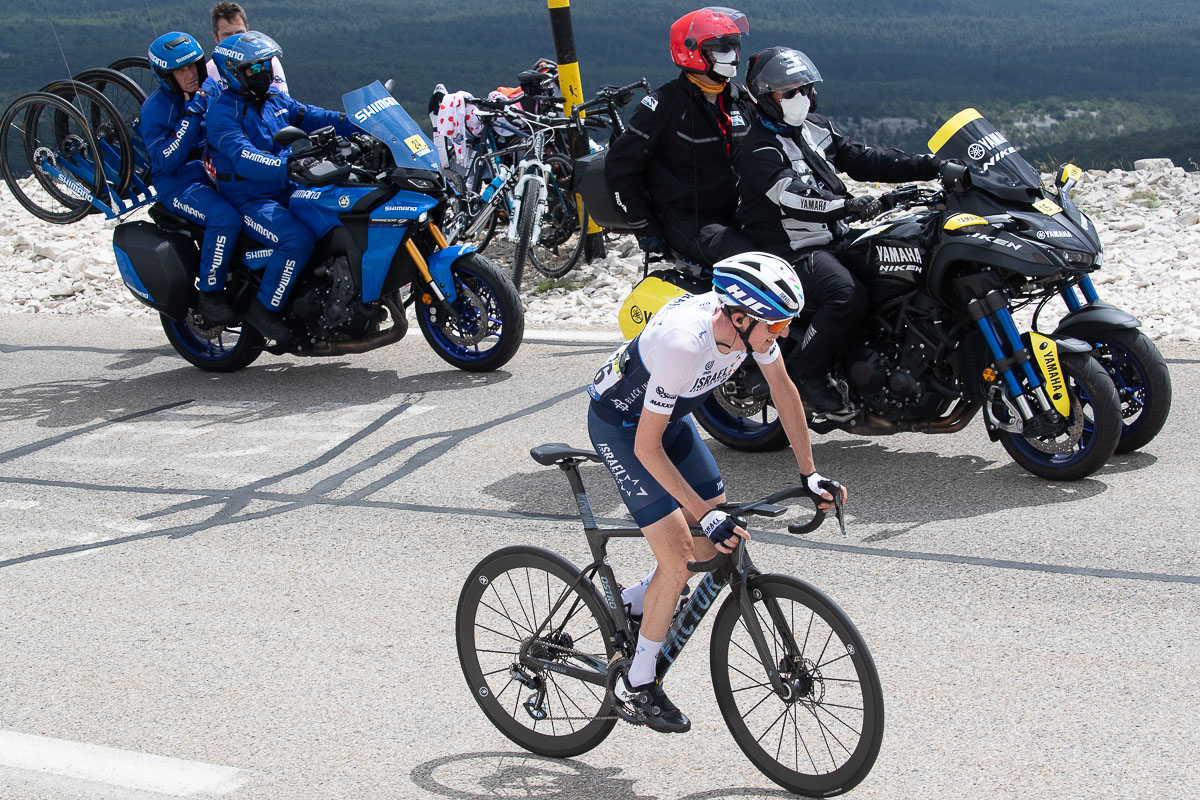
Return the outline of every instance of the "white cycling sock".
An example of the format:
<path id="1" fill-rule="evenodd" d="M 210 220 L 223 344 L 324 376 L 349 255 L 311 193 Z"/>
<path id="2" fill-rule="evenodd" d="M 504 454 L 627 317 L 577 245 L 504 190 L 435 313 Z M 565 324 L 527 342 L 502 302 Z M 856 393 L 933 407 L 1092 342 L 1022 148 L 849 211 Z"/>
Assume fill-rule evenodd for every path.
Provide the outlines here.
<path id="1" fill-rule="evenodd" d="M 631 607 L 629 613 L 636 616 L 642 615 L 644 606 L 644 595 L 649 584 L 657 569 L 657 565 L 643 579 L 633 586 L 627 588 L 622 591 L 622 603 Z"/>
<path id="2" fill-rule="evenodd" d="M 653 641 L 643 635 L 639 635 L 636 653 L 628 674 L 629 683 L 631 687 L 643 686 L 654 681 L 656 673 L 656 665 L 657 657 L 664 641 Z"/>

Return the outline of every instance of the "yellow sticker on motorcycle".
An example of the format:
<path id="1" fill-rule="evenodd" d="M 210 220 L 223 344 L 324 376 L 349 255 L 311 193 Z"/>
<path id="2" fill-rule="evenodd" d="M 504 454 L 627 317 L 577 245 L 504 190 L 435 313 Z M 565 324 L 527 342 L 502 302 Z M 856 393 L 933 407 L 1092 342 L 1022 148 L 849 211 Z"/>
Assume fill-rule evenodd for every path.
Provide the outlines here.
<path id="1" fill-rule="evenodd" d="M 1062 212 L 1062 208 L 1049 199 L 1044 198 L 1032 204 L 1035 209 L 1045 214 L 1052 216 Z"/>
<path id="2" fill-rule="evenodd" d="M 1045 382 L 1047 394 L 1058 413 L 1065 417 L 1070 415 L 1070 403 L 1065 376 L 1062 370 L 1055 341 L 1038 333 L 1028 332 L 1030 347 L 1039 370 Z"/>
<path id="3" fill-rule="evenodd" d="M 1060 174 L 1060 182 L 1065 184 L 1067 181 L 1072 179 L 1077 180 L 1082 176 L 1082 170 L 1078 166 L 1069 163 L 1064 165 Z"/>
<path id="4" fill-rule="evenodd" d="M 948 231 L 955 231 L 965 227 L 979 225 L 989 225 L 988 221 L 982 217 L 974 214 L 966 213 L 959 213 L 950 217 L 944 224 L 944 229 Z"/>
<path id="5" fill-rule="evenodd" d="M 403 140 L 415 156 L 421 156 L 432 151 L 422 136 L 417 133 Z"/>

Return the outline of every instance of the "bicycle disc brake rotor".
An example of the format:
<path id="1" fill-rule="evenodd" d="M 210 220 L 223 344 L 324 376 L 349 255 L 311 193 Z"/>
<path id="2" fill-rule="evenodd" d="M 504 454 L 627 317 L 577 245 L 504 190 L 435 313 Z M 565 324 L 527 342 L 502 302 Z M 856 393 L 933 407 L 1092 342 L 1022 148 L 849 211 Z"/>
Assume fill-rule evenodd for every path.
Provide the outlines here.
<path id="1" fill-rule="evenodd" d="M 811 706 L 821 704 L 825 695 L 825 683 L 815 663 L 806 657 L 797 660 L 795 656 L 785 655 L 779 662 L 779 674 L 785 685 L 791 689 L 792 695 L 784 700 L 789 704 L 799 701 Z"/>
<path id="2" fill-rule="evenodd" d="M 450 341 L 459 346 L 472 346 L 483 340 L 488 334 L 489 323 L 486 303 L 478 293 L 463 284 L 456 286 L 459 298 L 455 303 L 460 315 L 460 320 L 445 319 L 439 322 L 439 326 Z"/>

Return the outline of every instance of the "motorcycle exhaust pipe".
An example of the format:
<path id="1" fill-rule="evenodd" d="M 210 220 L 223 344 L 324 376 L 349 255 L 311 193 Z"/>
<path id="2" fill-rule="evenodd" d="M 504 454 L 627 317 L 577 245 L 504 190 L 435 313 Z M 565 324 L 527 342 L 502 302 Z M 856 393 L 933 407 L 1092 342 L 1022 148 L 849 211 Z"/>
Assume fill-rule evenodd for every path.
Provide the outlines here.
<path id="1" fill-rule="evenodd" d="M 916 422 L 904 428 L 910 432 L 936 434 L 955 433 L 961 431 L 969 424 L 981 407 L 979 403 L 974 403 L 961 399 L 947 416 L 936 420 Z"/>
<path id="2" fill-rule="evenodd" d="M 393 320 L 392 326 L 361 339 L 333 342 L 324 342 L 301 354 L 316 357 L 324 357 L 344 355 L 359 354 L 400 341 L 407 334 L 408 322 L 405 313 L 390 299 L 384 299 L 383 303 Z"/>

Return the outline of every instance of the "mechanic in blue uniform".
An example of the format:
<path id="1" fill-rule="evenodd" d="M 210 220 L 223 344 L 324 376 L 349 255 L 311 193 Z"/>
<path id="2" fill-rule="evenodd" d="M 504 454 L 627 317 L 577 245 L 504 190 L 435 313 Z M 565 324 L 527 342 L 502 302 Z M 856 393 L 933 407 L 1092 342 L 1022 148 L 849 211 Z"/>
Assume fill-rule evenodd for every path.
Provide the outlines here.
<path id="1" fill-rule="evenodd" d="M 357 129 L 341 113 L 300 103 L 273 86 L 272 59 L 280 57 L 281 49 L 271 38 L 254 30 L 229 37 L 214 48 L 213 59 L 228 88 L 209 107 L 206 117 L 209 146 L 219 191 L 242 211 L 245 234 L 273 249 L 273 255 L 265 267 L 256 303 L 252 303 L 245 319 L 268 338 L 281 343 L 291 339 L 291 331 L 280 313 L 297 278 L 311 256 L 315 244 L 313 231 L 288 211 L 286 204 L 295 185 L 289 181 L 289 165 L 285 148 L 271 139 L 283 127 L 296 126 L 309 133 L 331 124 L 340 135 L 349 135 Z"/>
<path id="2" fill-rule="evenodd" d="M 224 324 L 234 321 L 238 317 L 224 296 L 226 274 L 242 224 L 241 214 L 230 202 L 219 194 L 210 181 L 203 166 L 205 142 L 205 113 L 211 102 L 214 86 L 205 81 L 204 52 L 195 38 L 185 33 L 171 32 L 154 39 L 149 48 L 148 57 L 152 71 L 161 85 L 141 105 L 139 128 L 152 167 L 152 183 L 158 194 L 158 202 L 175 213 L 206 228 L 202 243 L 197 310 L 209 323 Z"/>
<path id="3" fill-rule="evenodd" d="M 690 720 L 669 700 L 656 680 L 656 663 L 680 593 L 689 578 L 688 560 L 709 560 L 718 551 L 729 554 L 748 533 L 716 507 L 726 499 L 719 469 L 688 415 L 717 387 L 731 377 L 747 357 L 753 357 L 763 375 L 808 491 L 823 498 L 822 509 L 832 508 L 833 496 L 822 490 L 813 460 L 802 401 L 783 364 L 777 339 L 787 336 L 790 322 L 804 305 L 803 289 L 791 266 L 779 256 L 751 251 L 715 263 L 711 292 L 677 298 L 658 311 L 635 339 L 615 351 L 592 379 L 588 423 L 592 444 L 611 472 L 624 501 L 654 554 L 658 565 L 643 581 L 621 593 L 632 618 L 641 617 L 634 662 L 613 688 L 616 698 L 641 713 L 647 726 L 666 733 L 689 730 Z M 710 540 L 692 537 L 689 525 L 699 524 Z"/>

